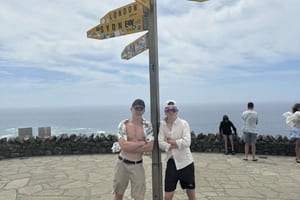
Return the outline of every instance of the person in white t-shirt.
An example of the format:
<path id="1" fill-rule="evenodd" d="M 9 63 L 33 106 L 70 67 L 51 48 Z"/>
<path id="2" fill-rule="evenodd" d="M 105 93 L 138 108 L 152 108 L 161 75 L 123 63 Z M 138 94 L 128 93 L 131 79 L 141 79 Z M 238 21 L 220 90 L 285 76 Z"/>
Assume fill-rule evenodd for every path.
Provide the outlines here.
<path id="1" fill-rule="evenodd" d="M 252 157 L 252 161 L 257 161 L 256 156 L 256 144 L 257 134 L 256 129 L 258 122 L 258 114 L 255 110 L 254 112 L 254 104 L 251 102 L 249 102 L 248 105 L 248 110 L 242 113 L 243 127 L 244 138 L 245 146 L 245 155 L 244 160 L 248 161 L 249 144 L 251 144 Z"/>
<path id="2" fill-rule="evenodd" d="M 179 181 L 182 189 L 185 189 L 189 200 L 195 200 L 195 185 L 194 164 L 192 155 L 190 149 L 191 139 L 191 135 L 189 125 L 186 121 L 177 117 L 178 109 L 175 101 L 170 100 L 165 103 L 164 111 L 166 116 L 164 120 L 161 121 L 160 126 L 158 138 L 159 146 L 163 151 L 167 152 L 167 165 L 165 173 L 165 200 L 172 200 L 175 192 L 177 183 Z"/>

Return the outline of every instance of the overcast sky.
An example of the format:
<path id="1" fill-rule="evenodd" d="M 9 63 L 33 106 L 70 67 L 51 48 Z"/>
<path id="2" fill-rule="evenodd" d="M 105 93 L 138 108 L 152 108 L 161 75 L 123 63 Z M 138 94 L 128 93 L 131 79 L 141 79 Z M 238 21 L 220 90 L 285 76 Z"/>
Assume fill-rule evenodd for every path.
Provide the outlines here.
<path id="1" fill-rule="evenodd" d="M 200 3 L 184 0 L 158 0 L 158 38 L 160 89 L 160 99 L 161 103 L 168 99 L 174 99 L 183 104 L 210 102 L 263 102 L 284 101 L 293 103 L 300 100 L 299 88 L 300 84 L 300 0 L 212 0 Z M 103 0 L 99 1 L 73 0 L 0 0 L 0 107 L 16 107 L 81 106 L 130 104 L 137 97 L 144 98 L 148 104 L 150 99 L 149 72 L 149 52 L 147 51 L 127 61 L 121 59 L 121 53 L 124 47 L 146 32 L 137 33 L 106 40 L 88 39 L 85 32 L 100 23 L 100 18 L 110 11 L 133 2 L 133 0 Z"/>

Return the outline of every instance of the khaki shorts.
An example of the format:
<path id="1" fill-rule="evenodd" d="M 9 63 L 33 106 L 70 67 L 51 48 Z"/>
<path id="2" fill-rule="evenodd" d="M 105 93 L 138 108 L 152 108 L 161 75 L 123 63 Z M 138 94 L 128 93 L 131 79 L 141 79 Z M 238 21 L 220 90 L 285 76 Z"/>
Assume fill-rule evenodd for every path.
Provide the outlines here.
<path id="1" fill-rule="evenodd" d="M 113 183 L 114 192 L 120 195 L 123 195 L 128 185 L 129 181 L 131 182 L 131 195 L 133 199 L 140 200 L 144 199 L 145 194 L 146 190 L 145 173 L 142 163 L 138 164 L 127 164 L 120 160 L 118 160 L 114 171 L 115 173 Z"/>

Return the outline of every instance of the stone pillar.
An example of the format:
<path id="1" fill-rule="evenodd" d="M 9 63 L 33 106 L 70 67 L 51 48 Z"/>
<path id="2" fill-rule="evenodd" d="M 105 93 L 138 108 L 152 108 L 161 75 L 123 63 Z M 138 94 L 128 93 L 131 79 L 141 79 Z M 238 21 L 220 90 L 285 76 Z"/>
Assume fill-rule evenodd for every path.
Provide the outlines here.
<path id="1" fill-rule="evenodd" d="M 28 127 L 30 128 L 18 128 L 18 133 L 19 137 L 24 138 L 26 136 L 33 136 L 32 131 L 32 127 Z"/>
<path id="2" fill-rule="evenodd" d="M 49 137 L 51 136 L 51 127 L 39 127 L 38 130 L 38 136 L 42 138 Z"/>

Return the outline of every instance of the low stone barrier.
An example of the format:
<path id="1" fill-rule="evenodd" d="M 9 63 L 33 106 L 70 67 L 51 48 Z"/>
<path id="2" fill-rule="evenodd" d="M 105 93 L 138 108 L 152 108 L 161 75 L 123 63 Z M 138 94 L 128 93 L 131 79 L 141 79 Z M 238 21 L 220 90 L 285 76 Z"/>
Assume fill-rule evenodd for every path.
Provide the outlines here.
<path id="1" fill-rule="evenodd" d="M 83 135 L 77 135 L 73 134 L 69 136 L 66 134 L 62 134 L 58 136 L 52 136 L 44 138 L 37 136 L 36 137 L 28 136 L 23 138 L 19 137 L 14 138 L 14 137 L 8 139 L 3 137 L 0 141 L 0 158 L 28 157 L 31 156 L 54 155 L 90 154 L 103 153 L 111 153 L 111 147 L 113 142 L 117 141 L 117 136 L 110 135 L 106 136 L 104 134 L 98 135 L 93 134 L 89 136 Z"/>
<path id="2" fill-rule="evenodd" d="M 89 136 L 71 134 L 73 135 L 62 134 L 58 136 L 52 136 L 44 138 L 37 136 L 36 137 L 30 136 L 11 138 L 4 138 L 0 139 L 0 159 L 8 158 L 23 157 L 49 155 L 95 154 L 102 153 L 111 153 L 112 144 L 117 140 L 117 135 L 111 135 L 105 136 L 104 134 L 98 135 L 93 134 Z M 286 137 L 283 137 L 279 135 L 274 137 L 270 135 L 259 135 L 257 142 L 257 154 L 266 155 L 276 155 L 295 156 L 295 140 L 291 140 Z M 196 135 L 193 131 L 191 135 L 192 140 L 191 147 L 192 152 L 210 152 L 219 153 L 224 152 L 224 143 L 222 139 L 219 135 L 211 134 L 206 135 L 201 133 Z M 244 153 L 244 144 L 241 138 L 237 136 L 233 136 L 236 153 Z"/>
<path id="3" fill-rule="evenodd" d="M 269 135 L 258 135 L 257 139 L 256 148 L 256 154 L 261 155 L 276 155 L 291 156 L 295 156 L 295 139 L 289 139 L 288 137 L 279 135 L 275 136 Z M 221 136 L 215 134 L 211 134 L 205 135 L 202 133 L 195 135 L 192 131 L 192 135 L 191 150 L 194 152 L 215 152 L 213 153 L 225 152 L 224 147 L 224 142 Z M 234 143 L 234 148 L 236 153 L 244 153 L 244 146 L 245 144 L 242 139 L 238 136 L 233 135 L 233 139 Z M 228 148 L 231 149 L 230 143 L 228 141 Z M 249 153 L 251 153 L 251 146 L 249 149 Z"/>

